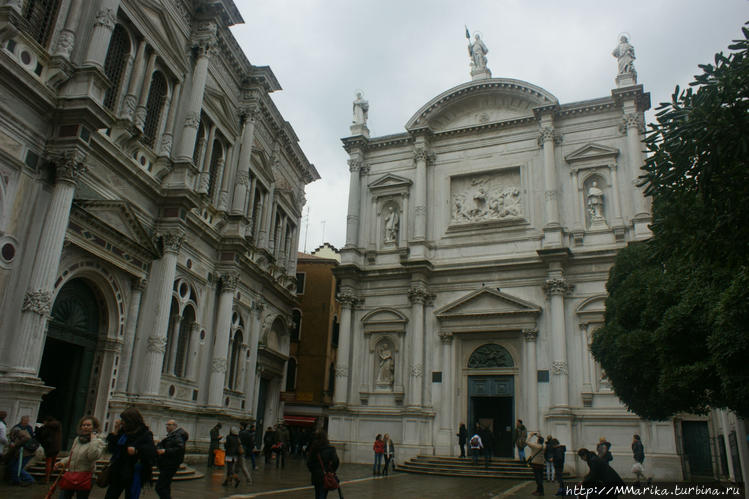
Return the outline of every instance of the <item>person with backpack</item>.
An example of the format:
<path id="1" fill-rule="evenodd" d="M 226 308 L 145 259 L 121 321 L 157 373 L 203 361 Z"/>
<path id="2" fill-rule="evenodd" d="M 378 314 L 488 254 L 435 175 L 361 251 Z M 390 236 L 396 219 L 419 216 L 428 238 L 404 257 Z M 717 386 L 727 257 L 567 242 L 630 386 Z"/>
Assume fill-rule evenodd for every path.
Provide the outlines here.
<path id="1" fill-rule="evenodd" d="M 166 424 L 167 436 L 161 440 L 157 446 L 157 465 L 159 469 L 159 476 L 156 484 L 155 489 L 160 499 L 171 499 L 171 482 L 180 465 L 184 461 L 185 449 L 185 445 L 189 438 L 187 432 L 178 426 L 175 420 L 171 419 Z"/>
<path id="2" fill-rule="evenodd" d="M 309 449 L 308 459 L 306 463 L 311 475 L 311 482 L 314 487 L 315 499 L 326 499 L 329 490 L 336 490 L 332 488 L 326 488 L 325 474 L 329 472 L 334 473 L 338 469 L 339 461 L 335 448 L 330 445 L 325 431 L 321 430 L 313 436 Z M 338 489 L 337 477 L 335 477 L 335 485 Z"/>
<path id="3" fill-rule="evenodd" d="M 476 431 L 469 441 L 470 450 L 473 464 L 478 465 L 479 456 L 483 448 L 482 440 L 479 434 L 480 427 L 476 427 Z"/>

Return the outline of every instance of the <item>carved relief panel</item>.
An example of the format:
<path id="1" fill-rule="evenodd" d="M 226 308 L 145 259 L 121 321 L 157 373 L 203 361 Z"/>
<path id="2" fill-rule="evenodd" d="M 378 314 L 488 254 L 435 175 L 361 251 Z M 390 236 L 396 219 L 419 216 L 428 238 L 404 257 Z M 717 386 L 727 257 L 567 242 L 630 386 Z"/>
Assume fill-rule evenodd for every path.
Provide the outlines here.
<path id="1" fill-rule="evenodd" d="M 486 222 L 515 223 L 524 221 L 525 209 L 519 168 L 511 168 L 475 175 L 467 175 L 451 177 L 450 182 L 450 201 L 451 205 L 450 222 L 451 226 Z"/>

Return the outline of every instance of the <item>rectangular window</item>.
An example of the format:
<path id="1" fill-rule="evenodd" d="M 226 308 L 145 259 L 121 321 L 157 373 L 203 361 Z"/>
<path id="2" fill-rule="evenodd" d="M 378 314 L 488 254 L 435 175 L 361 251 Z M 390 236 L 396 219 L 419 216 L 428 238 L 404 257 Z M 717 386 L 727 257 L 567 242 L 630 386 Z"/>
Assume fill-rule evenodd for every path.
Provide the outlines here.
<path id="1" fill-rule="evenodd" d="M 297 273 L 296 276 L 297 281 L 296 294 L 301 295 L 305 294 L 304 293 L 305 287 L 305 278 L 306 274 L 304 273 Z"/>
<path id="2" fill-rule="evenodd" d="M 539 370 L 537 373 L 537 380 L 539 383 L 542 382 L 548 383 L 549 381 L 549 371 L 547 370 Z"/>
<path id="3" fill-rule="evenodd" d="M 442 381 L 442 372 L 432 372 L 432 382 L 435 383 L 441 383 Z"/>

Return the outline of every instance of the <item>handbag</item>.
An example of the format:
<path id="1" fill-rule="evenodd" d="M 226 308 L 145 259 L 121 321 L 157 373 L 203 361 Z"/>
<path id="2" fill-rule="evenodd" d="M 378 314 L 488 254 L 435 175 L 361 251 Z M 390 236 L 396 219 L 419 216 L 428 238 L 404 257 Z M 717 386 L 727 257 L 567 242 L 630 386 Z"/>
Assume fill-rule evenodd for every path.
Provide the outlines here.
<path id="1" fill-rule="evenodd" d="M 328 491 L 335 490 L 339 488 L 339 481 L 334 471 L 326 471 L 325 467 L 321 458 L 320 454 L 318 454 L 318 459 L 320 463 L 323 474 L 323 488 Z"/>
<path id="2" fill-rule="evenodd" d="M 64 472 L 59 482 L 59 487 L 61 490 L 76 491 L 89 491 L 92 487 L 92 471 L 69 471 L 64 471 Z M 73 455 L 73 451 L 72 448 L 67 465 L 69 468 Z"/>

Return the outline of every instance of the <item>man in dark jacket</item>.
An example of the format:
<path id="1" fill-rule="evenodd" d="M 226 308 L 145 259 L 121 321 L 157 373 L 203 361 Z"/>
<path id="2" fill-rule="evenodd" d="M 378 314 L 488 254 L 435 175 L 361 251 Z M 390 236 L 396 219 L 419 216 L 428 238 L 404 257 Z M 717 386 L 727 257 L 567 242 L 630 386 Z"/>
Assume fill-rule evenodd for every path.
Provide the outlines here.
<path id="1" fill-rule="evenodd" d="M 255 428 L 253 424 L 248 427 L 247 423 L 240 423 L 240 430 L 238 435 L 244 452 L 243 456 L 240 456 L 240 459 L 250 459 L 252 464 L 252 470 L 256 470 L 255 455 L 254 456 L 255 442 Z"/>
<path id="2" fill-rule="evenodd" d="M 457 435 L 459 439 L 460 455 L 461 458 L 466 457 L 465 448 L 467 441 L 468 436 L 467 433 L 467 429 L 464 423 L 460 423 L 459 431 Z"/>
<path id="3" fill-rule="evenodd" d="M 208 468 L 211 469 L 214 467 L 215 458 L 214 454 L 215 450 L 219 449 L 220 440 L 223 438 L 220 434 L 220 431 L 222 427 L 221 423 L 217 423 L 210 431 L 209 434 L 210 438 L 209 451 Z"/>
<path id="4" fill-rule="evenodd" d="M 491 459 L 493 451 L 493 437 L 492 432 L 488 429 L 490 428 L 480 427 L 478 433 L 481 438 L 483 445 L 483 451 L 485 462 L 485 468 L 488 469 Z"/>
<path id="5" fill-rule="evenodd" d="M 595 488 L 600 491 L 605 491 L 596 495 L 591 494 L 588 497 L 592 498 L 597 497 L 617 497 L 614 486 L 624 486 L 624 483 L 619 475 L 609 466 L 608 461 L 599 457 L 595 453 L 584 448 L 578 450 L 578 456 L 588 464 L 590 472 L 585 477 L 582 483 L 583 487 L 588 488 Z"/>
<path id="6" fill-rule="evenodd" d="M 185 444 L 190 436 L 182 429 L 178 427 L 177 423 L 173 420 L 169 420 L 166 425 L 167 433 L 166 437 L 157 444 L 157 460 L 159 471 L 159 476 L 156 484 L 155 489 L 160 499 L 171 499 L 171 494 L 170 489 L 172 480 L 184 458 L 185 452 Z"/>
<path id="7" fill-rule="evenodd" d="M 273 451 L 273 447 L 276 442 L 277 438 L 275 430 L 269 426 L 266 431 L 263 437 L 263 450 L 265 457 L 265 463 L 268 464 L 271 462 L 271 455 Z"/>
<path id="8" fill-rule="evenodd" d="M 556 477 L 559 484 L 557 495 L 565 495 L 565 485 L 563 479 L 564 466 L 565 462 L 566 446 L 562 445 L 555 437 L 551 442 L 551 447 L 552 451 L 551 453 L 553 465 Z"/>

